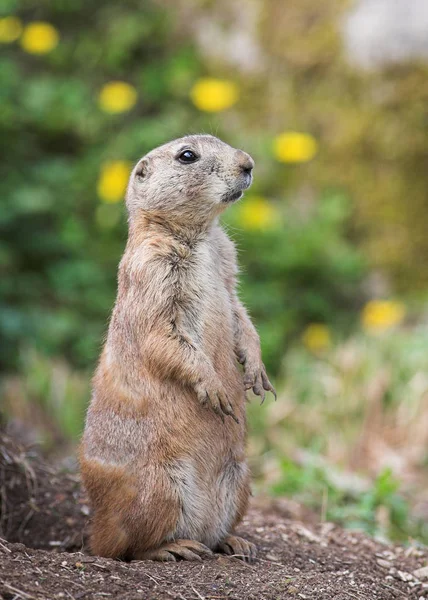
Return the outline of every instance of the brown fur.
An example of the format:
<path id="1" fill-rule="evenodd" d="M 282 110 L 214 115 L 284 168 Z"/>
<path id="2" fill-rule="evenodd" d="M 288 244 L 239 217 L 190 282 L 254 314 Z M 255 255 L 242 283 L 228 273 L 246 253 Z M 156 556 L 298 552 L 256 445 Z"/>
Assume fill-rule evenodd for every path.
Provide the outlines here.
<path id="1" fill-rule="evenodd" d="M 248 471 L 245 460 L 245 389 L 251 389 L 264 398 L 265 390 L 273 391 L 262 363 L 258 336 L 235 292 L 237 269 L 235 247 L 218 223 L 218 215 L 250 185 L 253 162 L 249 156 L 210 136 L 192 136 L 173 141 L 149 153 L 136 165 L 128 185 L 129 237 L 119 270 L 118 293 L 106 341 L 93 382 L 93 392 L 81 448 L 81 472 L 94 512 L 91 546 L 93 553 L 111 557 L 173 560 L 175 556 L 197 559 L 207 548 L 240 553 L 251 560 L 255 549 L 246 541 L 229 535 L 246 511 L 250 491 Z M 184 147 L 198 155 L 198 161 L 183 165 L 178 158 Z M 244 378 L 237 362 L 244 364 Z"/>

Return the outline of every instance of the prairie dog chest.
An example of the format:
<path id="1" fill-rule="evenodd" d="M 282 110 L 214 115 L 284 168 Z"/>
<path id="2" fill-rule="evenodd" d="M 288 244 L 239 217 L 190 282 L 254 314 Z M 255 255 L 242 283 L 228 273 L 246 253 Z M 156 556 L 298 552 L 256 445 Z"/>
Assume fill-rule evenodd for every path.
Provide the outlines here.
<path id="1" fill-rule="evenodd" d="M 216 327 L 220 326 L 223 330 L 232 326 L 232 313 L 230 297 L 226 287 L 224 274 L 218 250 L 212 241 L 201 241 L 194 247 L 187 250 L 186 254 L 180 262 L 178 281 L 178 291 L 177 298 L 183 309 L 182 313 L 183 324 L 187 330 L 195 336 L 195 340 L 200 342 L 208 332 L 212 335 Z"/>

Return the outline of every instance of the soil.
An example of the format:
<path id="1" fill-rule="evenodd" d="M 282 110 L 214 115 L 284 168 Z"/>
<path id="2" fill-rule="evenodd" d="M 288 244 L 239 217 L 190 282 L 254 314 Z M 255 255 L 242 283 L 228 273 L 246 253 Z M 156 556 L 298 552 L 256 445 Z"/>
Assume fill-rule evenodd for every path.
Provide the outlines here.
<path id="1" fill-rule="evenodd" d="M 413 546 L 384 545 L 360 533 L 342 529 L 330 523 L 318 523 L 314 516 L 292 502 L 256 499 L 237 533 L 255 543 L 259 549 L 256 564 L 247 564 L 234 557 L 216 555 L 201 562 L 160 563 L 136 561 L 128 563 L 91 556 L 85 550 L 89 510 L 77 475 L 46 464 L 4 437 L 0 441 L 0 577 L 0 598 L 7 600 L 95 599 L 152 600 L 168 599 L 187 600 L 275 600 L 279 599 L 360 600 L 425 599 L 428 594 L 428 548 Z"/>

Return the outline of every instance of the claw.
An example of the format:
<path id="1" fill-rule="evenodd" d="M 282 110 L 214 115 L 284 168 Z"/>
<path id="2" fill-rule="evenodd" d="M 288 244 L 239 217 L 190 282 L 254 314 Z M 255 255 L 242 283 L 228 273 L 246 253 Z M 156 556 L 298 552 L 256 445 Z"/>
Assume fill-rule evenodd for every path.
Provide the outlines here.
<path id="1" fill-rule="evenodd" d="M 224 424 L 225 419 L 224 414 L 220 407 L 217 405 L 213 405 L 213 409 L 216 414 L 220 417 Z"/>
<path id="2" fill-rule="evenodd" d="M 275 389 L 270 382 L 264 370 L 263 369 L 261 375 L 262 379 L 263 387 L 266 391 L 270 391 L 273 395 L 276 402 L 277 399 L 277 394 Z"/>
<path id="3" fill-rule="evenodd" d="M 200 562 L 202 556 L 212 556 L 212 551 L 202 544 L 194 540 L 178 539 L 173 542 L 167 543 L 159 548 L 145 552 L 137 557 L 140 560 L 169 561 L 174 562 L 180 559 Z"/>
<path id="4" fill-rule="evenodd" d="M 257 552 L 255 545 L 242 538 L 236 536 L 230 535 L 225 538 L 219 545 L 217 549 L 225 554 L 234 556 L 241 559 L 245 562 L 251 563 L 255 561 Z"/>
<path id="5" fill-rule="evenodd" d="M 235 422 L 239 424 L 239 420 L 236 416 L 232 405 L 227 399 L 227 403 L 225 406 L 222 402 L 221 404 L 221 408 L 224 414 L 225 414 L 232 417 Z"/>
<path id="6" fill-rule="evenodd" d="M 232 406 L 230 404 L 230 412 L 228 413 L 233 419 L 237 424 L 239 424 L 239 420 L 237 416 L 235 414 Z"/>

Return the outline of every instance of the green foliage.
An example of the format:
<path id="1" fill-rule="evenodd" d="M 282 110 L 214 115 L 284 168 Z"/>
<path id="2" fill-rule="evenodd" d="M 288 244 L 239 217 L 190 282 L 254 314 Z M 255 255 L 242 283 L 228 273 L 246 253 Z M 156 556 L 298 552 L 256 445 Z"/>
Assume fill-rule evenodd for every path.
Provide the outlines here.
<path id="1" fill-rule="evenodd" d="M 299 0 L 267 0 L 263 5 L 263 17 L 259 43 L 267 57 L 268 66 L 261 75 L 253 92 L 259 100 L 249 115 L 253 121 L 261 111 L 266 131 L 296 129 L 312 132 L 320 143 L 318 158 L 309 167 L 309 178 L 313 186 L 321 189 L 333 182 L 351 196 L 354 207 L 352 223 L 354 232 L 373 266 L 387 272 L 401 290 L 426 289 L 428 278 L 428 237 L 426 233 L 427 204 L 426 200 L 428 131 L 426 125 L 426 110 L 428 95 L 427 61 L 409 61 L 366 71 L 351 66 L 353 56 L 345 57 L 341 34 L 343 22 L 351 5 L 347 0 L 326 0 L 323 4 Z M 294 186 L 304 185 L 308 174 L 301 170 L 296 174 Z M 263 111 L 263 106 L 269 106 L 269 111 Z"/>
<path id="2" fill-rule="evenodd" d="M 264 491 L 268 488 L 275 494 L 286 495 L 312 508 L 323 518 L 390 539 L 405 540 L 411 536 L 428 543 L 428 531 L 425 510 L 420 510 L 426 494 L 427 433 L 425 424 L 428 412 L 427 396 L 428 340 L 425 325 L 396 329 L 376 334 L 357 331 L 343 341 L 336 335 L 331 341 L 331 347 L 315 353 L 307 349 L 303 342 L 296 342 L 290 347 L 282 368 L 279 399 L 276 403 L 268 399 L 262 408 L 257 401 L 249 404 L 250 458 L 257 485 Z"/>
<path id="3" fill-rule="evenodd" d="M 273 486 L 272 491 L 275 495 L 287 495 L 318 512 L 327 521 L 338 523 L 347 528 L 361 530 L 386 540 L 399 541 L 408 541 L 409 537 L 428 543 L 428 529 L 423 519 L 416 519 L 412 516 L 409 500 L 399 491 L 400 483 L 392 474 L 391 469 L 384 469 L 367 489 L 353 489 L 345 486 L 341 487 L 333 482 L 325 469 L 312 465 L 303 467 L 288 459 L 282 459 L 281 466 L 283 476 L 280 482 Z"/>
<path id="4" fill-rule="evenodd" d="M 20 424 L 27 424 L 30 438 L 40 444 L 44 451 L 61 452 L 63 448 L 69 448 L 71 443 L 77 443 L 83 430 L 84 419 L 90 393 L 90 373 L 72 370 L 68 364 L 58 359 L 53 360 L 33 350 L 21 351 L 19 368 L 22 374 L 20 378 L 10 378 L 9 384 L 3 384 L 2 395 L 1 413 L 12 419 L 17 418 Z"/>

